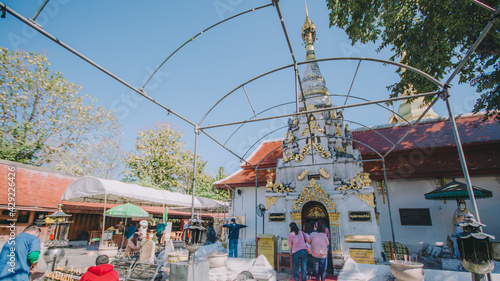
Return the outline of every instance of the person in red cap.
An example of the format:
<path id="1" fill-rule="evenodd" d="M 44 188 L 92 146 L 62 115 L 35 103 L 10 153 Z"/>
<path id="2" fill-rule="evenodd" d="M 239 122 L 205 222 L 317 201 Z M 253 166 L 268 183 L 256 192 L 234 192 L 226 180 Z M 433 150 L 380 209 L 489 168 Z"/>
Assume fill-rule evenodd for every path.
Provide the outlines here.
<path id="1" fill-rule="evenodd" d="M 96 260 L 96 266 L 89 267 L 87 272 L 81 277 L 80 281 L 119 281 L 119 275 L 114 269 L 113 265 L 109 265 L 109 257 L 105 255 L 99 255 Z"/>

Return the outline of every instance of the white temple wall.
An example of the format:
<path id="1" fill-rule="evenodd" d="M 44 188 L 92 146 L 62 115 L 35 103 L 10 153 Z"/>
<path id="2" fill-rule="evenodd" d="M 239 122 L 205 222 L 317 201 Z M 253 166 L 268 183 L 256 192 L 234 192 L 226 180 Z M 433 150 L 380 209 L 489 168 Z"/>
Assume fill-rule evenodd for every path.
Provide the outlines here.
<path id="1" fill-rule="evenodd" d="M 341 214 L 339 218 L 340 232 L 340 238 L 342 250 L 343 253 L 348 253 L 350 248 L 370 248 L 369 244 L 350 243 L 352 244 L 345 243 L 344 239 L 345 235 L 373 235 L 376 241 L 380 241 L 381 236 L 379 231 L 372 231 L 378 229 L 377 225 L 376 216 L 373 208 L 369 206 L 366 202 L 362 200 L 355 195 L 349 195 L 343 196 L 343 200 L 338 200 L 334 194 L 333 200 L 336 204 L 336 210 Z M 370 212 L 372 222 L 349 222 L 349 211 L 354 212 Z M 380 256 L 381 250 L 381 244 L 377 242 L 372 244 L 373 251 L 376 258 Z"/>
<path id="2" fill-rule="evenodd" d="M 257 221 L 257 233 L 260 234 L 262 233 L 262 217 L 258 217 L 256 214 L 255 199 L 255 187 L 241 187 L 235 188 L 234 197 L 234 201 L 232 207 L 229 211 L 229 220 L 234 216 L 241 216 L 245 217 L 245 223 L 248 227 L 241 230 L 240 233 L 240 239 L 242 240 L 255 239 L 255 233 L 256 219 Z M 258 187 L 257 192 L 257 204 L 266 204 L 265 199 L 265 187 Z M 238 195 L 237 190 L 241 190 L 241 195 Z M 267 218 L 267 212 L 266 214 L 266 220 Z"/>
<path id="3" fill-rule="evenodd" d="M 451 234 L 452 228 L 452 217 L 457 207 L 455 199 L 445 203 L 442 201 L 426 200 L 423 194 L 433 191 L 437 186 L 433 179 L 419 180 L 389 180 L 388 187 L 392 213 L 395 241 L 400 242 L 408 246 L 411 251 L 419 251 L 424 243 L 433 244 L 440 242 L 446 243 L 446 236 Z M 500 177 L 486 176 L 472 177 L 471 181 L 473 185 L 489 190 L 493 192 L 493 197 L 486 199 L 476 199 L 477 204 L 482 223 L 488 226 L 484 228 L 484 232 L 500 238 L 500 224 L 498 224 L 500 216 Z M 401 225 L 400 209 L 415 208 L 429 209 L 432 225 L 428 226 L 418 225 Z M 387 198 L 384 205 L 381 192 L 375 191 L 376 199 L 377 209 L 380 214 L 380 229 L 382 241 L 392 241 Z M 467 208 L 474 213 L 472 204 L 470 200 L 466 200 Z M 456 178 L 457 181 L 465 182 L 465 178 Z M 452 180 L 449 177 L 448 182 Z"/>

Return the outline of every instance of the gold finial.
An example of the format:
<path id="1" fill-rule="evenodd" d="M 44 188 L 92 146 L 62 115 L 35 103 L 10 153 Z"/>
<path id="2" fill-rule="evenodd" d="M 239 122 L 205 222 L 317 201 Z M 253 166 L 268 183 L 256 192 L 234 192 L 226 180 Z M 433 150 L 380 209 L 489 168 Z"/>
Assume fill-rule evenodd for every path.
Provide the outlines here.
<path id="1" fill-rule="evenodd" d="M 302 38 L 304 42 L 306 45 L 307 54 L 306 55 L 306 60 L 313 60 L 315 59 L 314 48 L 314 43 L 316 39 L 316 30 L 315 26 L 310 19 L 308 15 L 307 2 L 306 3 L 306 19 L 304 24 L 302 28 Z"/>
<path id="2" fill-rule="evenodd" d="M 305 7 L 306 13 L 306 17 L 308 17 L 308 11 L 307 4 L 307 0 L 305 0 Z"/>

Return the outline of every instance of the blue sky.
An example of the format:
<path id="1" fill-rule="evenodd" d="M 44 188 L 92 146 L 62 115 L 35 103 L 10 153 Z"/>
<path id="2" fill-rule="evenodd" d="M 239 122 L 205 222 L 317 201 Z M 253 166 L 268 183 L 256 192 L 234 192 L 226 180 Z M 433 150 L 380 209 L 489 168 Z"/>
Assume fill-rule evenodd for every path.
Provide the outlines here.
<path id="1" fill-rule="evenodd" d="M 158 65 L 187 40 L 211 25 L 241 12 L 271 3 L 268 1 L 219 0 L 211 1 L 97 1 L 51 0 L 36 20 L 45 30 L 134 86 L 140 88 Z M 224 23 L 204 33 L 175 54 L 159 71 L 145 89 L 149 95 L 194 123 L 198 123 L 206 112 L 216 101 L 241 84 L 261 74 L 293 63 L 275 7 L 271 6 L 241 16 Z M 67 79 L 82 86 L 82 92 L 96 98 L 98 103 L 116 111 L 123 124 L 123 151 L 131 150 L 138 130 L 152 128 L 156 122 L 167 122 L 183 132 L 187 148 L 194 150 L 194 127 L 150 102 L 8 14 L 5 19 L 0 19 L 0 46 L 45 54 L 49 59 L 53 70 L 62 72 Z M 391 55 L 388 49 L 378 53 L 374 44 L 352 46 L 342 29 L 329 28 L 326 1 L 308 1 L 309 16 L 316 26 L 318 39 L 315 45 L 317 58 L 347 57 L 368 57 L 388 60 Z M 256 112 L 295 100 L 295 85 L 293 69 L 289 68 L 244 86 Z M 362 62 L 351 91 L 351 95 L 373 100 L 388 98 L 386 87 L 398 80 L 394 67 L 372 62 Z M 225 145 L 242 156 L 260 138 L 268 139 L 284 137 L 286 119 L 252 123 L 239 130 Z M 244 120 L 254 115 L 244 91 L 240 89 L 219 104 L 207 117 L 201 126 Z M 296 59 L 300 62 L 305 60 L 305 51 L 300 34 L 305 18 L 304 1 L 279 1 L 280 7 Z M 321 70 L 331 94 L 345 94 L 349 91 L 358 63 L 357 61 L 320 62 Z M 228 174 L 236 170 L 240 161 L 201 133 L 198 142 L 198 152 L 207 163 L 208 170 L 214 174 L 221 165 Z M 345 110 L 344 118 L 370 126 L 388 123 L 389 113 L 374 106 Z M 451 102 L 455 114 L 470 112 L 478 95 L 473 88 L 459 84 L 455 79 L 451 92 Z M 33 17 L 43 1 L 0 1 L 27 18 Z M 238 126 L 206 130 L 223 144 Z M 277 107 L 262 116 L 279 115 L 295 111 L 294 105 Z M 444 103 L 440 102 L 433 108 L 440 116 L 448 115 Z M 344 104 L 343 98 L 333 97 L 334 105 Z M 349 99 L 348 104 L 357 102 Z"/>

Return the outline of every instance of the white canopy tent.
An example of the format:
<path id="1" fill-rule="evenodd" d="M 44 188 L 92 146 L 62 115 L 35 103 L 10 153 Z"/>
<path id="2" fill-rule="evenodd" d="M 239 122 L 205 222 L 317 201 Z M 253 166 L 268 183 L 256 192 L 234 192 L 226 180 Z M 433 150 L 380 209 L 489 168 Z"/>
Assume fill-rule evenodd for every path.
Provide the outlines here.
<path id="1" fill-rule="evenodd" d="M 136 205 L 149 206 L 174 207 L 192 207 L 192 197 L 189 195 L 140 186 L 136 184 L 131 184 L 113 180 L 108 180 L 90 176 L 86 176 L 76 180 L 68 186 L 62 197 L 63 201 L 122 204 L 129 203 Z M 199 208 L 203 206 L 196 197 L 194 203 L 195 208 Z"/>
<path id="2" fill-rule="evenodd" d="M 204 197 L 195 197 L 195 199 L 201 204 L 198 206 L 195 205 L 194 211 L 199 212 L 226 212 L 226 211 L 229 207 L 229 203 L 220 200 L 216 200 Z M 184 207 L 177 207 L 175 208 L 171 208 L 180 211 L 191 211 L 191 207 L 188 208 Z"/>
<path id="3" fill-rule="evenodd" d="M 149 206 L 174 207 L 190 207 L 194 204 L 195 209 L 203 206 L 195 196 L 194 201 L 192 196 L 168 191 L 145 187 L 139 185 L 126 183 L 114 180 L 108 180 L 90 176 L 86 176 L 76 180 L 68 186 L 62 197 L 61 201 L 87 202 L 96 203 L 104 203 L 103 224 L 103 233 L 102 237 L 104 237 L 106 203 L 122 204 L 129 203 L 136 205 Z"/>

